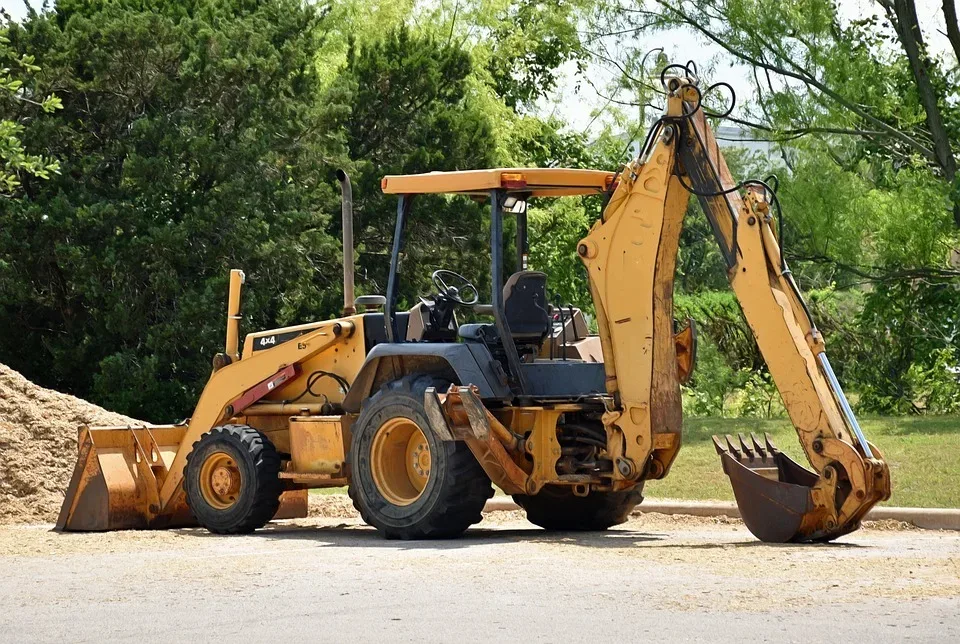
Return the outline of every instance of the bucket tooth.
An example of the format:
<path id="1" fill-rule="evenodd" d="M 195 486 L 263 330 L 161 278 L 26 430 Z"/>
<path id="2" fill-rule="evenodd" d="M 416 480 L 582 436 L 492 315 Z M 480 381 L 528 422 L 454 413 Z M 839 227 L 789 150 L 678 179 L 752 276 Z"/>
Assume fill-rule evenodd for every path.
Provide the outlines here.
<path id="1" fill-rule="evenodd" d="M 738 437 L 741 445 L 741 449 L 747 456 L 751 461 L 755 459 L 756 455 L 754 452 L 751 442 L 747 440 L 743 433 L 738 433 Z"/>
<path id="2" fill-rule="evenodd" d="M 735 440 L 730 434 L 724 436 L 727 443 L 727 451 L 735 456 L 738 460 L 742 458 L 742 454 Z"/>
<path id="3" fill-rule="evenodd" d="M 753 443 L 755 451 L 762 457 L 760 458 L 766 459 L 768 455 L 768 451 L 765 444 L 760 442 L 760 441 L 755 433 L 751 432 L 751 439 Z"/>
<path id="4" fill-rule="evenodd" d="M 768 451 L 772 454 L 776 454 L 780 452 L 776 447 L 772 440 L 772 438 L 769 433 L 764 433 L 764 437 Z"/>
<path id="5" fill-rule="evenodd" d="M 713 435 L 712 438 L 717 454 L 720 455 L 727 453 L 727 445 L 721 438 L 716 435 Z"/>

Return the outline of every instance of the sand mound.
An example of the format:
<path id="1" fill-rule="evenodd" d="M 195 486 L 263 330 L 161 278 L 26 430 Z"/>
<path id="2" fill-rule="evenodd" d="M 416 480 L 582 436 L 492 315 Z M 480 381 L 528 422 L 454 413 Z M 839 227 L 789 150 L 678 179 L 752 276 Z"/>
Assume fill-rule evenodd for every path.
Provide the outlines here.
<path id="1" fill-rule="evenodd" d="M 308 516 L 312 517 L 335 518 L 355 518 L 359 516 L 350 499 L 346 494 L 310 494 L 308 498 Z"/>
<path id="2" fill-rule="evenodd" d="M 37 386 L 12 369 L 0 364 L 0 523 L 30 523 L 55 521 L 77 458 L 77 427 L 83 424 L 102 425 L 144 424 L 137 420 L 105 410 L 81 399 Z"/>

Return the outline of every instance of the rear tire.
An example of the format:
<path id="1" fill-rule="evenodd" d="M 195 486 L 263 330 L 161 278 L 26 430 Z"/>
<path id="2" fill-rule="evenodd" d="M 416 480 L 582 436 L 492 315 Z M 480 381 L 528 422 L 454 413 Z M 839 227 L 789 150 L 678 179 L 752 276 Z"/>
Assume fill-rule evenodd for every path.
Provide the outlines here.
<path id="1" fill-rule="evenodd" d="M 224 425 L 211 429 L 197 440 L 187 457 L 184 480 L 187 504 L 200 525 L 212 532 L 222 534 L 245 534 L 262 527 L 275 515 L 279 507 L 282 485 L 279 476 L 281 461 L 273 444 L 263 433 L 246 425 Z"/>
<path id="2" fill-rule="evenodd" d="M 481 511 L 493 492 L 490 480 L 465 443 L 461 441 L 442 441 L 431 429 L 424 409 L 423 396 L 429 386 L 444 391 L 450 383 L 430 375 L 413 374 L 387 384 L 377 393 L 363 403 L 360 414 L 352 428 L 352 439 L 348 457 L 349 495 L 364 521 L 375 527 L 388 539 L 416 539 L 449 538 L 461 535 L 469 526 L 482 520 Z"/>
<path id="3" fill-rule="evenodd" d="M 548 530 L 565 531 L 602 531 L 627 521 L 631 512 L 643 499 L 642 492 L 643 486 L 641 484 L 631 490 L 612 492 L 591 492 L 585 497 L 576 496 L 570 487 L 546 486 L 536 495 L 513 495 L 514 501 L 526 511 L 527 519 L 532 523 Z"/>

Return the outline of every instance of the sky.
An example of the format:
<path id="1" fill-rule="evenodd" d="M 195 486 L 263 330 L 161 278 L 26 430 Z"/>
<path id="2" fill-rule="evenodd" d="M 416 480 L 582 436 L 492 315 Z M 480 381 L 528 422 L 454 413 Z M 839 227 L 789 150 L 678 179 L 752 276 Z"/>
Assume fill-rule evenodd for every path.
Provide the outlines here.
<path id="1" fill-rule="evenodd" d="M 702 70 L 713 60 L 715 65 L 711 80 L 728 82 L 733 86 L 740 105 L 754 95 L 754 86 L 749 67 L 740 64 L 717 45 L 688 29 L 675 29 L 668 32 L 645 35 L 637 39 L 640 51 L 663 47 L 670 60 L 683 63 L 693 58 Z M 594 112 L 606 102 L 587 84 L 578 81 L 573 64 L 565 66 L 561 84 L 553 100 L 541 102 L 539 109 L 542 113 L 554 113 L 565 121 L 570 129 L 578 131 L 589 129 L 594 120 Z M 941 54 L 951 49 L 948 39 L 943 33 L 944 25 L 940 0 L 915 0 L 922 31 L 933 54 Z M 838 0 L 841 19 L 861 18 L 871 14 L 879 14 L 880 10 L 873 0 Z M 599 87 L 616 77 L 615 71 L 605 64 L 595 63 L 588 68 L 587 73 Z"/>
<path id="2" fill-rule="evenodd" d="M 741 103 L 753 95 L 753 83 L 749 79 L 749 68 L 736 63 L 715 44 L 708 42 L 691 31 L 676 29 L 669 32 L 646 35 L 638 39 L 638 49 L 645 50 L 663 46 L 669 58 L 683 63 L 693 57 L 702 68 L 712 60 L 716 63 L 712 80 L 724 80 L 733 86 Z M 588 83 L 579 82 L 574 64 L 570 64 L 563 67 L 559 86 L 551 100 L 542 101 L 537 110 L 542 114 L 555 114 L 564 120 L 573 131 L 588 130 L 594 121 L 594 112 L 606 103 Z M 939 0 L 915 0 L 922 30 L 932 51 L 938 54 L 950 49 L 949 42 L 943 32 L 943 19 Z M 839 0 L 841 18 L 851 19 L 879 12 L 874 0 Z M 602 87 L 615 76 L 609 67 L 595 62 L 587 68 L 586 73 L 598 87 Z M 22 19 L 26 13 L 26 0 L 0 0 L 0 6 L 15 19 Z M 44 0 L 29 0 L 32 6 L 39 8 Z"/>

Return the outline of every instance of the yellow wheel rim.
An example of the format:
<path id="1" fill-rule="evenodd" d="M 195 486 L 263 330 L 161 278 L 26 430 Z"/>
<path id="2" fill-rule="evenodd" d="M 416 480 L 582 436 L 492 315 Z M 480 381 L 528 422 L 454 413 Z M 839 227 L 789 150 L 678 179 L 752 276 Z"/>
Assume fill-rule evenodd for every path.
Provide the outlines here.
<path id="1" fill-rule="evenodd" d="M 370 466 L 375 485 L 383 497 L 393 505 L 402 506 L 410 505 L 421 496 L 429 479 L 431 463 L 431 453 L 424 433 L 414 421 L 406 418 L 398 417 L 386 421 L 377 431 L 372 442 Z"/>
<path id="2" fill-rule="evenodd" d="M 203 462 L 200 473 L 200 491 L 204 501 L 214 508 L 220 510 L 227 510 L 237 502 L 242 484 L 242 474 L 233 457 L 225 452 L 215 452 L 207 457 Z"/>

